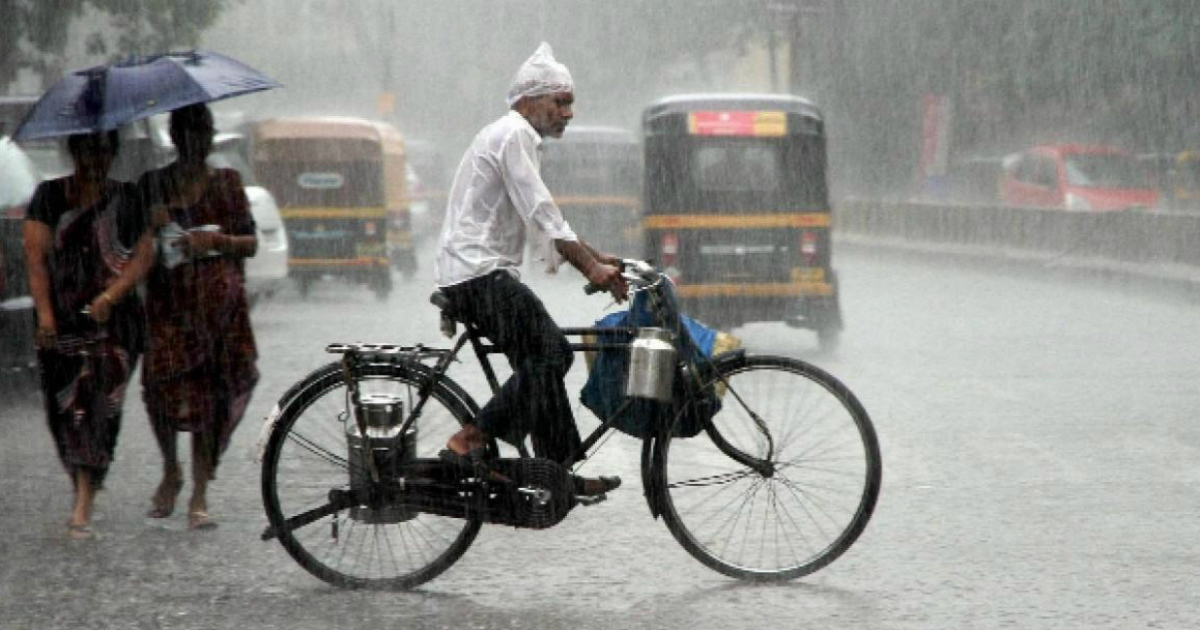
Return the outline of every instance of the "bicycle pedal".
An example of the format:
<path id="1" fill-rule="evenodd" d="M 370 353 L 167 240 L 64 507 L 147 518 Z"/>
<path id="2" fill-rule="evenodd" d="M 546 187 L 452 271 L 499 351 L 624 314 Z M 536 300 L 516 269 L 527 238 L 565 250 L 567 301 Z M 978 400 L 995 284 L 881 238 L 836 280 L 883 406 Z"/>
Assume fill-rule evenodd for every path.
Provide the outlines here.
<path id="1" fill-rule="evenodd" d="M 604 502 L 607 498 L 607 494 L 599 494 L 590 496 L 580 495 L 576 495 L 575 498 L 576 503 L 582 506 L 592 506 Z"/>

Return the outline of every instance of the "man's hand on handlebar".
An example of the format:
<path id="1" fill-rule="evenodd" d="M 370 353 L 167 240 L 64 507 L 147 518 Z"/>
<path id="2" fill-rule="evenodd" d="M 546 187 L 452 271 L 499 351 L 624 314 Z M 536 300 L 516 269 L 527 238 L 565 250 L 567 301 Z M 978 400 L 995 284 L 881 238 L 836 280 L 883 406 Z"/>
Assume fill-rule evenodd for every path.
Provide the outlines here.
<path id="1" fill-rule="evenodd" d="M 628 299 L 628 286 L 619 266 L 598 261 L 589 267 L 586 277 L 591 285 L 602 288 L 611 293 L 617 303 L 621 303 Z M 612 260 L 619 263 L 617 259 Z"/>
<path id="2" fill-rule="evenodd" d="M 611 254 L 605 253 L 597 253 L 595 257 L 597 261 L 603 264 L 615 267 L 622 269 L 624 265 L 624 260 L 621 258 Z"/>

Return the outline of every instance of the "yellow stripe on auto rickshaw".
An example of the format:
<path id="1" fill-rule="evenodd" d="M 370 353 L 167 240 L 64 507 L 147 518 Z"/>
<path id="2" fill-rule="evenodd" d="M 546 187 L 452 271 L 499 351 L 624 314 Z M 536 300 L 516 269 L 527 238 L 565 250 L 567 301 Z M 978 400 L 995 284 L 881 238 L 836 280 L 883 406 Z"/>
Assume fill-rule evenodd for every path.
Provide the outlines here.
<path id="1" fill-rule="evenodd" d="M 831 221 L 830 213 L 820 212 L 809 213 L 755 214 L 679 214 L 646 216 L 643 220 L 643 226 L 648 229 L 758 229 L 781 228 L 813 228 L 830 227 Z"/>
<path id="2" fill-rule="evenodd" d="M 560 206 L 596 205 L 615 206 L 622 206 L 632 208 L 639 206 L 640 200 L 635 197 L 607 196 L 563 196 L 554 198 L 555 203 Z"/>
<path id="3" fill-rule="evenodd" d="M 359 257 L 355 258 L 318 259 L 314 258 L 290 258 L 288 262 L 289 266 L 318 267 L 336 267 L 359 266 L 385 266 L 389 264 L 389 259 L 386 257 Z"/>
<path id="4" fill-rule="evenodd" d="M 279 209 L 283 219 L 324 219 L 347 218 L 386 218 L 387 213 L 385 207 L 289 207 Z"/>
<path id="5" fill-rule="evenodd" d="M 679 297 L 690 298 L 743 297 L 788 297 L 814 295 L 826 296 L 834 294 L 832 285 L 822 282 L 802 282 L 798 283 L 732 283 L 688 284 L 675 286 L 675 292 Z"/>

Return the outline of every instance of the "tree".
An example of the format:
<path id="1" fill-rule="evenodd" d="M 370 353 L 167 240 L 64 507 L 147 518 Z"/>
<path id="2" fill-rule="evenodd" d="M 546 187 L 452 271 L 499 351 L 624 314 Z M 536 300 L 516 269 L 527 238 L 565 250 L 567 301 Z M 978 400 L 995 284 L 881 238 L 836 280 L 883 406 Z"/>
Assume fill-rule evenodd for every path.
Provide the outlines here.
<path id="1" fill-rule="evenodd" d="M 20 71 L 27 68 L 39 73 L 44 72 L 50 57 L 62 51 L 66 43 L 68 28 L 72 20 L 82 12 L 85 4 L 85 0 L 0 0 L 0 15 L 5 16 L 0 22 L 0 87 L 6 87 L 16 79 Z"/>
<path id="2" fill-rule="evenodd" d="M 190 0 L 183 2 L 168 0 L 0 0 L 0 81 L 0 91 L 12 84 L 22 70 L 29 70 L 41 76 L 44 82 L 52 81 L 62 72 L 63 57 L 71 27 L 87 19 L 85 29 L 89 53 L 111 58 L 137 53 L 141 54 L 194 46 L 203 30 L 210 26 L 222 11 L 237 0 Z"/>
<path id="3" fill-rule="evenodd" d="M 175 0 L 90 0 L 96 7 L 112 16 L 116 31 L 113 50 L 119 54 L 147 54 L 181 48 L 191 48 L 195 46 L 201 33 L 215 22 L 222 11 L 238 0 L 189 0 L 182 2 Z M 95 52 L 108 54 L 107 46 Z"/>

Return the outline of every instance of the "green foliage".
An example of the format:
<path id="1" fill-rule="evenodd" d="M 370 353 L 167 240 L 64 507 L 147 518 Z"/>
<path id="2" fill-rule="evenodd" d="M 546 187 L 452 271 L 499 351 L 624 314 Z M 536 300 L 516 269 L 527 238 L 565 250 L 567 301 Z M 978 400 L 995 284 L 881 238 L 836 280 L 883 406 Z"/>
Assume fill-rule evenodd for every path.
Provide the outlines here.
<path id="1" fill-rule="evenodd" d="M 31 68 L 38 72 L 46 66 L 45 56 L 61 50 L 65 44 L 71 19 L 82 11 L 85 0 L 0 0 L 0 47 L 0 88 L 12 82 L 22 68 Z"/>
<path id="2" fill-rule="evenodd" d="M 117 27 L 117 33 L 115 51 L 121 54 L 147 54 L 182 48 L 194 47 L 202 31 L 213 24 L 223 9 L 231 4 L 231 0 L 189 0 L 185 2 L 174 0 L 91 0 L 96 7 L 112 15 Z"/>
<path id="3" fill-rule="evenodd" d="M 0 70 L 0 91 L 15 80 L 21 69 L 29 69 L 50 79 L 61 70 L 61 58 L 73 25 L 86 18 L 89 23 L 82 28 L 89 52 L 108 57 L 119 57 L 134 53 L 149 53 L 194 46 L 201 32 L 212 24 L 221 12 L 236 0 L 188 0 L 184 2 L 173 0 L 0 0 Z"/>

